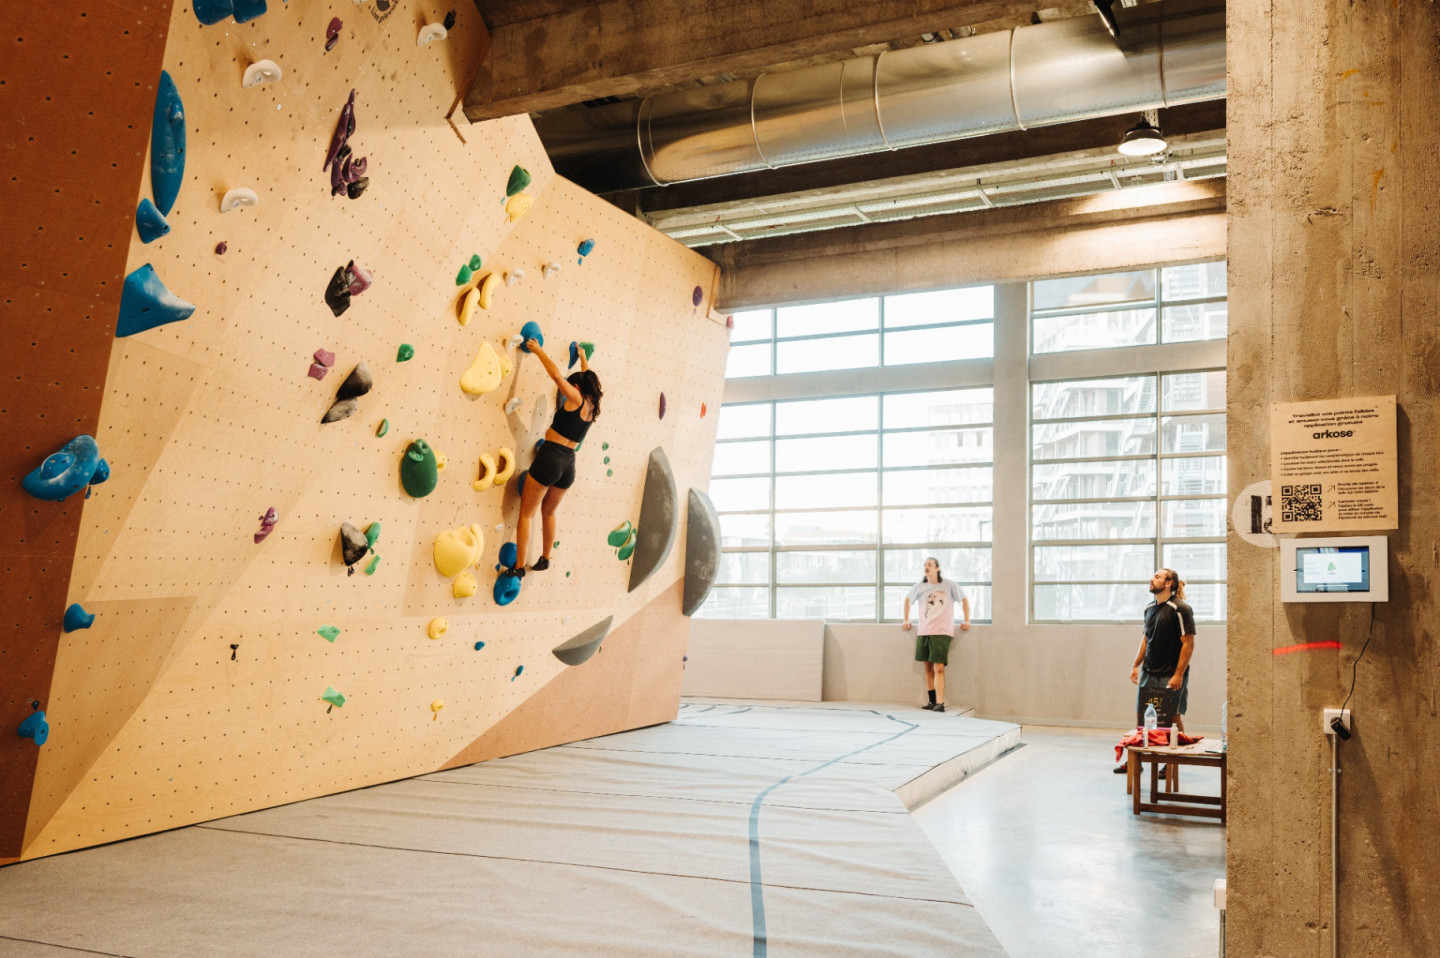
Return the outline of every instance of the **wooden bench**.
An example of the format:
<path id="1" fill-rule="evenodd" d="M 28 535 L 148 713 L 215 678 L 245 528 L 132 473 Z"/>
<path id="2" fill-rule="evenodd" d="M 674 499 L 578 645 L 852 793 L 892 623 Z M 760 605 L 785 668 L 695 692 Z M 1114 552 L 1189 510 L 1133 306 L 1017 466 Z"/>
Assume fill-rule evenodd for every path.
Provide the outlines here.
<path id="1" fill-rule="evenodd" d="M 1209 743 L 1201 741 L 1186 746 L 1168 747 L 1154 746 L 1150 747 L 1128 746 L 1127 791 L 1133 798 L 1133 813 L 1152 812 L 1214 818 L 1225 824 L 1227 806 L 1226 753 L 1209 750 Z M 1183 765 L 1219 768 L 1221 787 L 1219 796 L 1186 794 L 1179 791 L 1179 768 Z M 1142 800 L 1141 778 L 1145 764 L 1150 765 L 1149 801 Z M 1163 764 L 1167 769 L 1164 792 L 1160 790 L 1159 768 Z"/>

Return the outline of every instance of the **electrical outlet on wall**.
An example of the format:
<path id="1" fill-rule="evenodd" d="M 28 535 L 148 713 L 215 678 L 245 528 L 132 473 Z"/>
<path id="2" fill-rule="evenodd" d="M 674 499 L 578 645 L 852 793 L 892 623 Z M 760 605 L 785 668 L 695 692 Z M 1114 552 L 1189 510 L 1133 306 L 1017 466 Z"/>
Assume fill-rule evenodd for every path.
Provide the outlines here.
<path id="1" fill-rule="evenodd" d="M 1339 734 L 1333 724 L 1338 718 L 1341 727 L 1348 733 L 1351 728 L 1351 713 L 1350 709 L 1332 708 L 1324 708 L 1322 715 L 1322 731 L 1328 735 Z M 1348 738 L 1348 734 L 1341 737 Z"/>

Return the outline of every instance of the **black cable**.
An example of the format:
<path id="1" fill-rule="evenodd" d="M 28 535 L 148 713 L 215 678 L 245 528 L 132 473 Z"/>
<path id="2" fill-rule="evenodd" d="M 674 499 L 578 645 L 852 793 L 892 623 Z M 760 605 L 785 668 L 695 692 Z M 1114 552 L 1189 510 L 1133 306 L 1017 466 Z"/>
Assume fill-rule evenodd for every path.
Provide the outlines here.
<path id="1" fill-rule="evenodd" d="M 1366 641 L 1352 666 L 1352 680 L 1349 692 L 1341 707 L 1343 711 L 1354 692 L 1358 670 L 1358 664 L 1363 657 L 1373 636 L 1375 616 L 1375 604 L 1371 603 L 1370 619 L 1368 632 Z"/>

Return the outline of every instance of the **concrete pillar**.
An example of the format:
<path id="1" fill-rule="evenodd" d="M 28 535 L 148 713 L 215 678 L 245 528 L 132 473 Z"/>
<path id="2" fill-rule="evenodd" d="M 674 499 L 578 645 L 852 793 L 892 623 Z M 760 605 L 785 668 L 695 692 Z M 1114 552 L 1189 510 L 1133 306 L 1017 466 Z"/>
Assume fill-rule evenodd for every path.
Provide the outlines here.
<path id="1" fill-rule="evenodd" d="M 1440 12 L 1433 3 L 1405 0 L 1389 3 L 1318 0 L 1304 3 L 1250 2 L 1229 5 L 1229 481 L 1232 492 L 1269 475 L 1268 409 L 1272 402 L 1395 393 L 1399 402 L 1400 530 L 1390 533 L 1391 600 L 1386 604 L 1281 605 L 1278 594 L 1278 551 L 1256 548 L 1231 535 L 1229 546 L 1230 811 L 1228 841 L 1228 946 L 1232 956 L 1320 956 L 1332 953 L 1329 741 L 1320 733 L 1320 708 L 1340 705 L 1354 677 L 1354 739 L 1341 743 L 1339 955 L 1440 955 L 1440 783 L 1437 586 L 1440 576 L 1440 490 L 1435 463 L 1440 355 L 1440 215 L 1440 165 L 1435 158 L 1440 128 Z M 1338 639 L 1343 648 L 1275 655 L 1275 648 Z"/>

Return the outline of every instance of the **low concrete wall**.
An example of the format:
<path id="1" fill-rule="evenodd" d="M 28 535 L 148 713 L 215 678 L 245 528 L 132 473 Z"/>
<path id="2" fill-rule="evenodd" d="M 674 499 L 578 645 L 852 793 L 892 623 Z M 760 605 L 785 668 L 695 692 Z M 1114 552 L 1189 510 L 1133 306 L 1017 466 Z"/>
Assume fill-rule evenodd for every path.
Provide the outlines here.
<path id="1" fill-rule="evenodd" d="M 681 695 L 774 700 L 821 701 L 824 652 L 824 623 L 817 620 L 710 620 L 699 618 L 692 621 Z"/>

